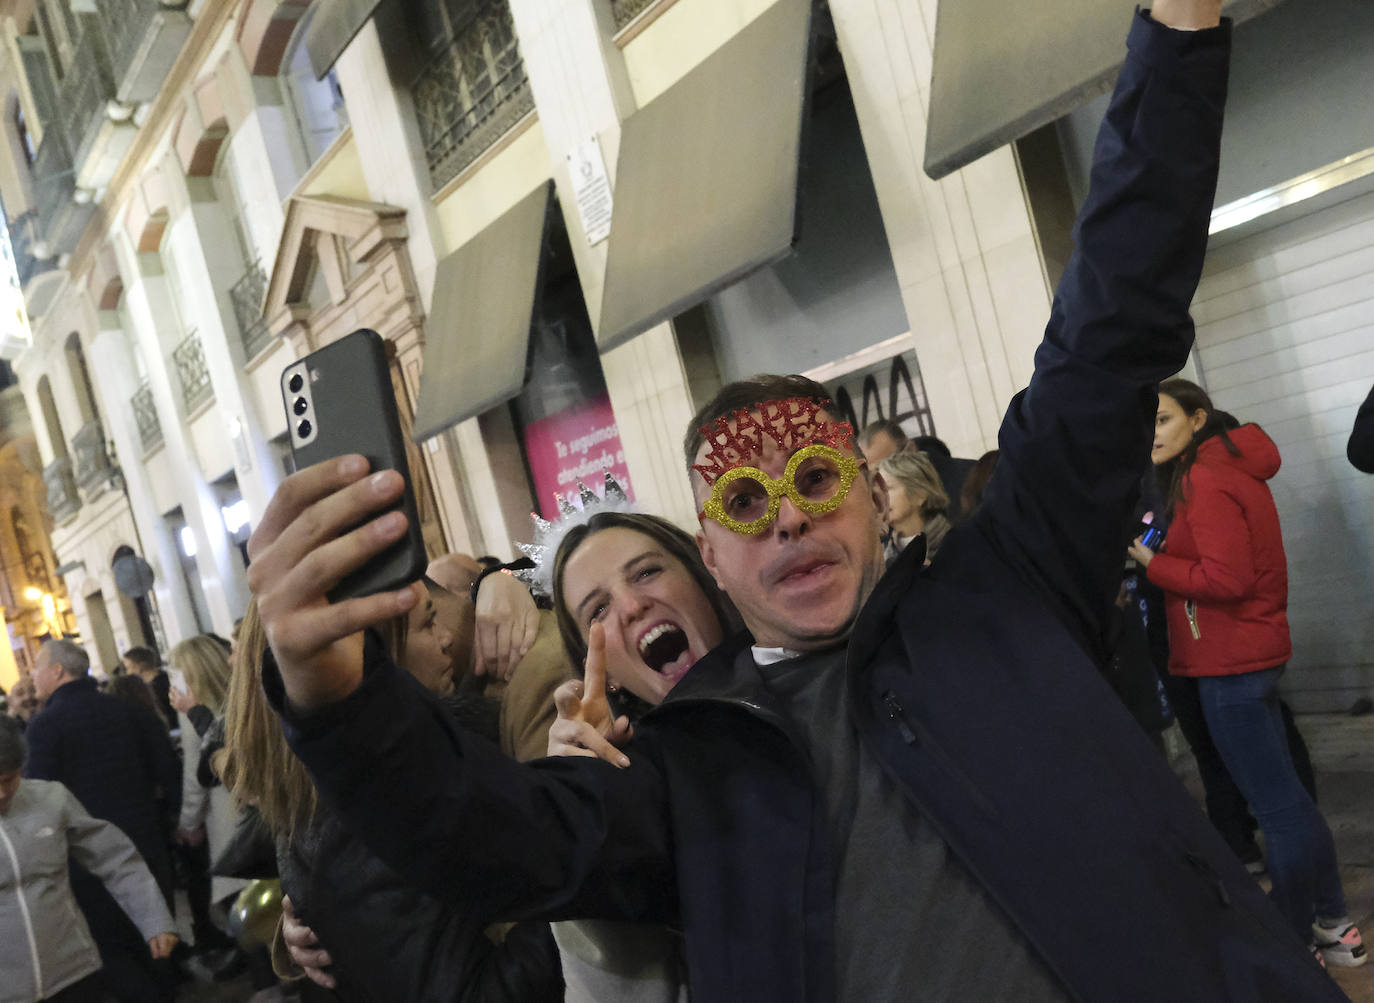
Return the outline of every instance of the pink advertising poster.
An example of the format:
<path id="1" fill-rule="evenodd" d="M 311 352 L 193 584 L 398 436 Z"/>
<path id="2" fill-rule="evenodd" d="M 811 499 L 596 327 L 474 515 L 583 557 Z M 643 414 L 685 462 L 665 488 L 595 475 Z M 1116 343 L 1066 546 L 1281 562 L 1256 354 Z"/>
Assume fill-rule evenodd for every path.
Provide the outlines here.
<path id="1" fill-rule="evenodd" d="M 551 519 L 556 518 L 558 511 L 555 494 L 576 499 L 579 479 L 600 496 L 604 483 L 603 470 L 610 470 L 631 499 L 635 496 L 630 484 L 622 446 L 608 395 L 604 395 L 578 404 L 526 426 L 524 432 L 526 452 L 541 516 Z"/>

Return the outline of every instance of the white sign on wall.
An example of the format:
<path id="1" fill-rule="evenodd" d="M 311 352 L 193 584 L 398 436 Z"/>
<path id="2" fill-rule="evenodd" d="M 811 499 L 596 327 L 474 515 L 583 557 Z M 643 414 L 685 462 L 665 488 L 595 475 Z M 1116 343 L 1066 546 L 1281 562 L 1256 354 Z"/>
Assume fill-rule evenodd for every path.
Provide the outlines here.
<path id="1" fill-rule="evenodd" d="M 598 139 L 594 135 L 567 155 L 568 166 L 580 219 L 589 246 L 597 244 L 609 235 L 612 215 L 612 193 Z"/>

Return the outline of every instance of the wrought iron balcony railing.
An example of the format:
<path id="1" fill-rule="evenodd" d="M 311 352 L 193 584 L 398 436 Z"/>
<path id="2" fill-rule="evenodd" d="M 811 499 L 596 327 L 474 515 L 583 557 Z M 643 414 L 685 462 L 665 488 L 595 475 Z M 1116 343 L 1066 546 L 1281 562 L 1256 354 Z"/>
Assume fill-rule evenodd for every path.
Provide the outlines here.
<path id="1" fill-rule="evenodd" d="M 243 346 L 245 361 L 251 360 L 267 347 L 273 340 L 262 310 L 267 280 L 260 263 L 255 262 L 231 288 L 230 295 Z"/>
<path id="2" fill-rule="evenodd" d="M 172 356 L 182 391 L 183 405 L 188 415 L 213 397 L 213 389 L 204 356 L 202 343 L 197 333 L 193 331 L 173 349 Z"/>
<path id="3" fill-rule="evenodd" d="M 108 104 L 116 97 L 106 40 L 98 22 L 88 17 L 66 75 L 60 82 L 58 90 L 58 108 L 74 164 L 79 166 L 84 160 L 107 113 Z"/>
<path id="4" fill-rule="evenodd" d="M 47 500 L 49 513 L 57 524 L 62 524 L 71 520 L 79 511 L 81 503 L 74 479 L 72 461 L 67 455 L 55 459 L 44 468 L 43 476 L 47 489 Z"/>
<path id="5" fill-rule="evenodd" d="M 646 9 L 654 4 L 658 0 L 611 0 L 611 4 L 615 27 L 617 31 L 625 27 Z"/>
<path id="6" fill-rule="evenodd" d="M 163 434 L 152 390 L 148 382 L 143 382 L 131 399 L 131 406 L 135 417 L 141 446 L 145 454 L 163 443 Z"/>
<path id="7" fill-rule="evenodd" d="M 99 418 L 82 425 L 73 438 L 72 447 L 75 457 L 75 480 L 83 496 L 89 501 L 103 492 L 108 485 L 120 486 L 121 474 L 118 467 L 112 463 L 106 445 L 104 430 Z"/>
<path id="8" fill-rule="evenodd" d="M 470 164 L 535 107 L 506 0 L 481 0 L 473 5 L 471 17 L 454 32 L 454 36 L 420 73 L 412 89 L 432 182 L 437 190 Z"/>

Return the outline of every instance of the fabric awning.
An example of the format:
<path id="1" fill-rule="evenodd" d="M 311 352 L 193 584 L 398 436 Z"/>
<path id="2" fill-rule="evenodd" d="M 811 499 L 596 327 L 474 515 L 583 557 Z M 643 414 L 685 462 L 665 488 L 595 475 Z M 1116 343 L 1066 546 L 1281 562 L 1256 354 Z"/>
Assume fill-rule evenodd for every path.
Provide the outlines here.
<path id="1" fill-rule="evenodd" d="M 425 324 L 425 346 L 412 438 L 420 442 L 517 395 L 525 383 L 531 326 L 538 303 L 540 272 L 553 184 L 547 181 L 466 243 L 438 262 L 431 309 Z"/>
<path id="2" fill-rule="evenodd" d="M 961 0 L 938 5 L 924 166 L 931 179 L 940 178 L 1058 118 L 1090 98 L 1109 89 L 1123 61 L 1132 3 L 1104 3 L 1100 0 L 1056 0 L 1051 4 L 1010 4 L 996 0 Z M 1225 5 L 1225 13 L 1238 22 L 1277 5 L 1280 0 L 1235 0 Z"/>
<path id="3" fill-rule="evenodd" d="M 327 74 L 344 50 L 379 6 L 382 0 L 315 0 L 314 8 L 305 27 L 303 40 L 316 79 L 321 79 Z"/>
<path id="4" fill-rule="evenodd" d="M 679 81 L 626 119 L 622 128 L 602 305 L 597 330 L 598 345 L 603 351 L 646 330 L 789 250 L 795 236 L 798 164 L 808 85 L 807 61 L 810 38 L 811 0 L 780 0 Z"/>

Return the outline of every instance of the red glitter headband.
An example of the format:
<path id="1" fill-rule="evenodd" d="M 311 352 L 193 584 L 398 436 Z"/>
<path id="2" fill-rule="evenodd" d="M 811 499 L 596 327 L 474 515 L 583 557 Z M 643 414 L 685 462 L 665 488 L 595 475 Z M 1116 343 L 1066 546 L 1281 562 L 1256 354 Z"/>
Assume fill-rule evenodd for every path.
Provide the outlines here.
<path id="1" fill-rule="evenodd" d="M 765 436 L 773 440 L 780 450 L 791 452 L 808 445 L 822 443 L 837 449 L 848 449 L 855 433 L 851 423 L 817 420 L 817 414 L 833 402 L 826 400 L 817 402 L 808 398 L 788 398 L 756 404 L 757 418 L 751 410 L 739 409 L 730 416 L 717 417 L 711 425 L 698 428 L 711 448 L 705 456 L 705 463 L 692 465 L 708 486 L 728 470 L 746 463 L 752 457 L 762 455 Z M 733 419 L 735 429 L 729 426 Z"/>

